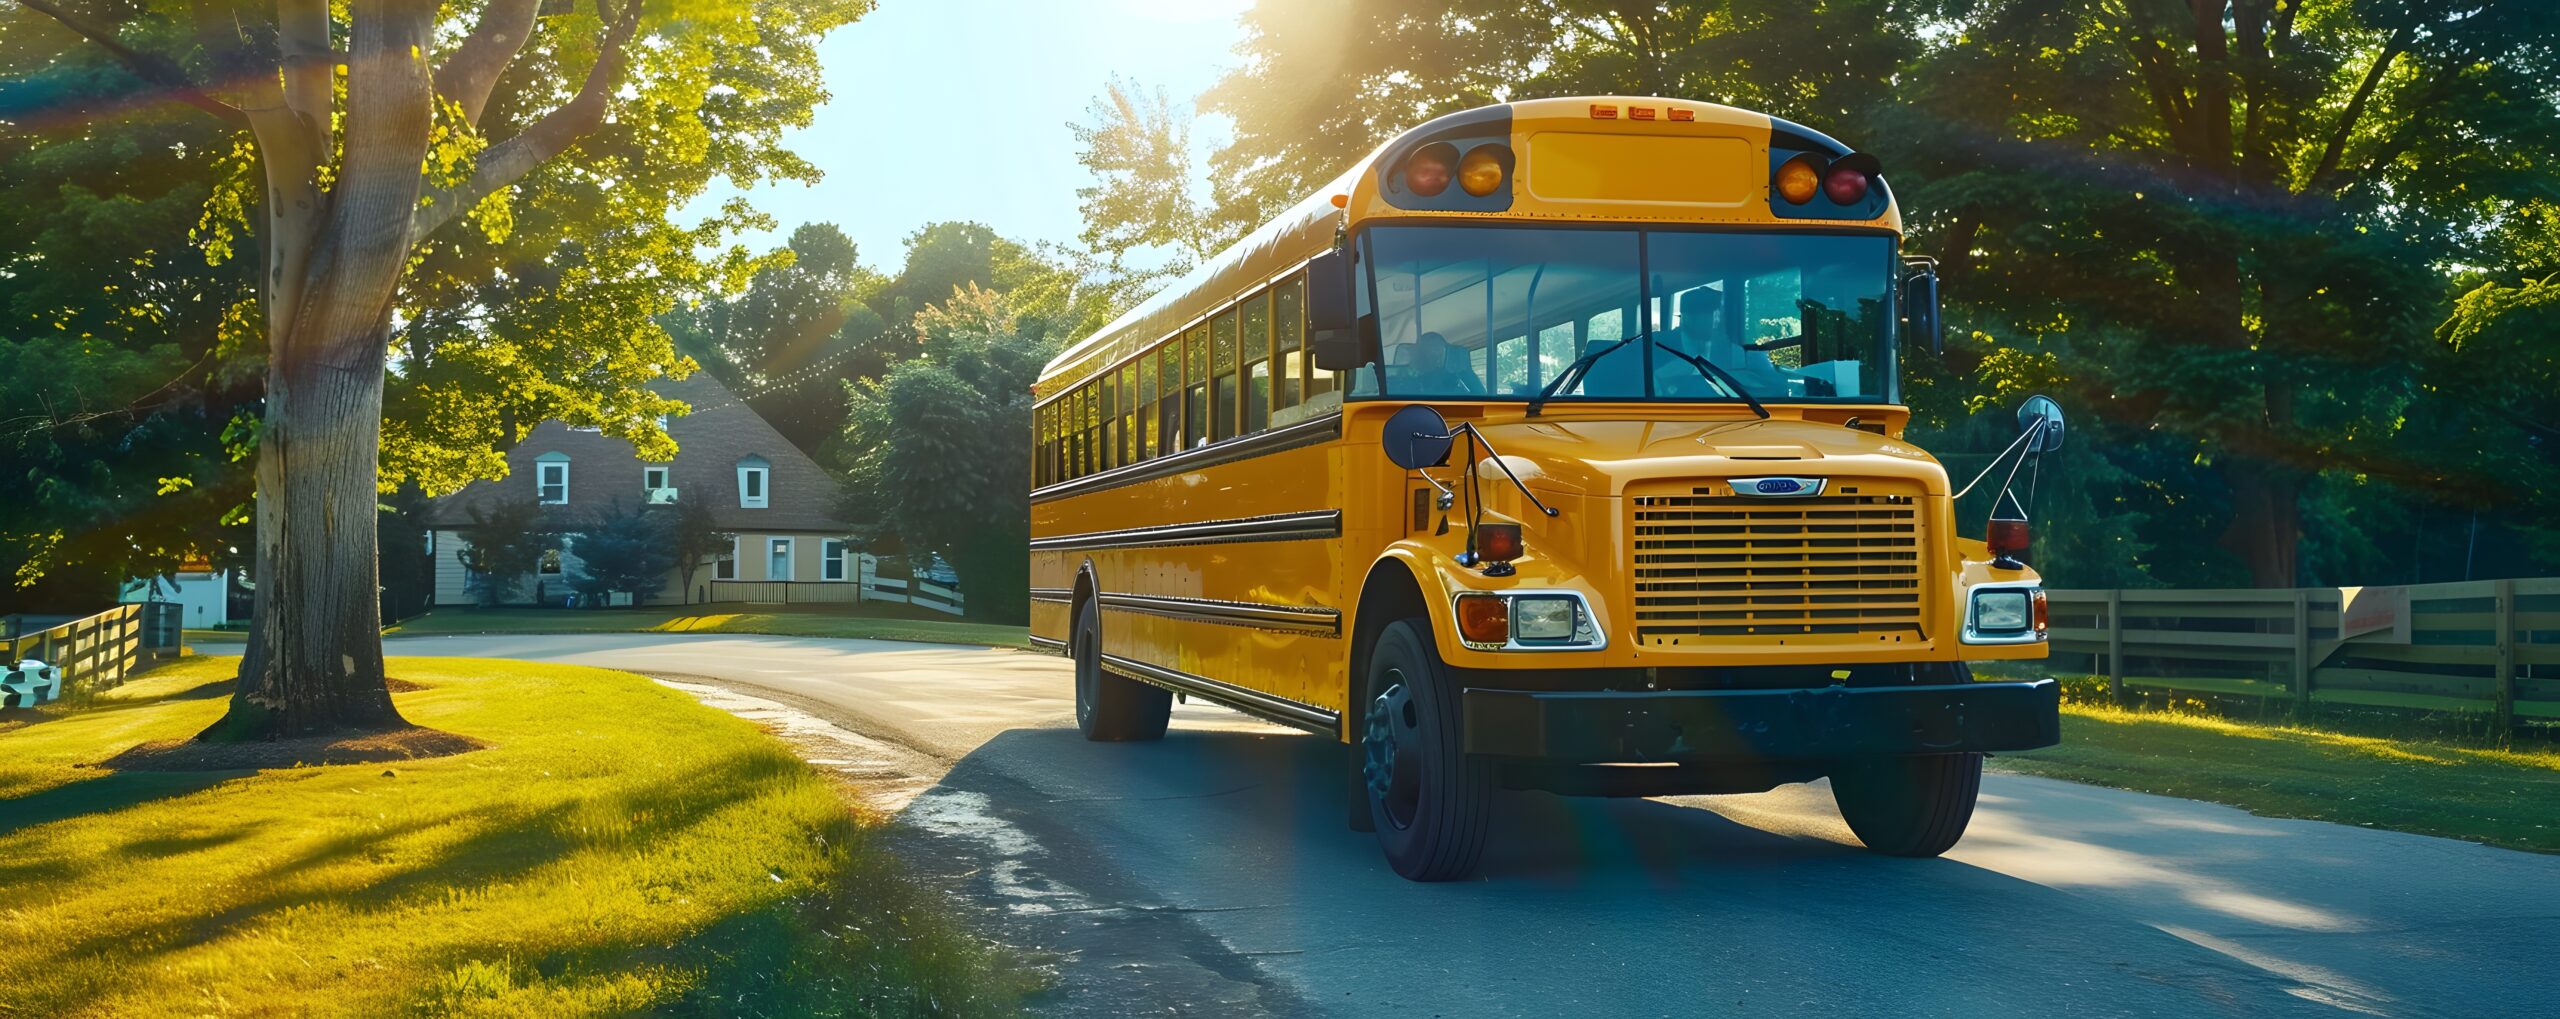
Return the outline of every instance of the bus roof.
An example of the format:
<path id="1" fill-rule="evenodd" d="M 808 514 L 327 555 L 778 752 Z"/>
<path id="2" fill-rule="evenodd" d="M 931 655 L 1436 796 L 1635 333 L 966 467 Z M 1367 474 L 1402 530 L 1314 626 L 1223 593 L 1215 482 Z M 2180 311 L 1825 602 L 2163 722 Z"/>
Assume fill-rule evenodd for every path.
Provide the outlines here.
<path id="1" fill-rule="evenodd" d="M 1344 232 L 1376 219 L 1405 218 L 1752 224 L 1811 230 L 1847 228 L 1900 230 L 1898 207 L 1885 189 L 1879 214 L 1869 219 L 1801 219 L 1776 216 L 1768 199 L 1769 152 L 1773 143 L 1839 157 L 1853 150 L 1818 132 L 1767 115 L 1718 104 L 1656 97 L 1586 96 L 1517 101 L 1451 113 L 1404 132 L 1356 161 L 1344 173 L 1094 333 L 1072 344 L 1046 366 L 1034 391 L 1042 399 L 1187 328 L 1229 303 L 1292 271 Z M 1380 165 L 1394 165 L 1430 141 L 1473 131 L 1500 135 L 1520 160 L 1507 201 L 1500 209 L 1417 211 L 1394 204 L 1382 191 Z"/>

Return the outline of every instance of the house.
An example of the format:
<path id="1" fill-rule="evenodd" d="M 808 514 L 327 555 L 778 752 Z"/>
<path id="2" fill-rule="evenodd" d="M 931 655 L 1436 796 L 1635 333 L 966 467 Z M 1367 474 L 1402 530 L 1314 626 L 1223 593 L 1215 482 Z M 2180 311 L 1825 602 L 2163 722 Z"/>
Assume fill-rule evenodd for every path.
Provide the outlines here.
<path id="1" fill-rule="evenodd" d="M 615 506 L 673 507 L 698 499 L 711 505 L 716 526 L 736 536 L 731 551 L 696 572 L 693 592 L 683 591 L 681 571 L 672 571 L 654 601 L 785 600 L 769 584 L 750 588 L 734 582 L 855 585 L 859 576 L 858 556 L 844 539 L 848 526 L 839 514 L 839 482 L 706 372 L 661 382 L 654 389 L 693 408 L 664 424 L 680 449 L 672 462 L 642 462 L 629 442 L 555 421 L 542 423 L 507 455 L 508 477 L 479 482 L 430 503 L 425 515 L 437 606 L 479 604 L 459 554 L 467 545 L 458 532 L 503 499 L 532 499 L 544 512 L 546 530 L 573 535 L 583 522 Z M 509 604 L 565 604 L 581 568 L 572 541 L 545 555 L 536 575 L 515 586 Z"/>
<path id="2" fill-rule="evenodd" d="M 231 604 L 242 592 L 235 590 L 234 572 L 217 569 L 204 559 L 192 559 L 168 574 L 134 579 L 121 586 L 118 603 L 165 602 L 179 604 L 184 627 L 202 629 L 223 627 L 232 620 Z"/>

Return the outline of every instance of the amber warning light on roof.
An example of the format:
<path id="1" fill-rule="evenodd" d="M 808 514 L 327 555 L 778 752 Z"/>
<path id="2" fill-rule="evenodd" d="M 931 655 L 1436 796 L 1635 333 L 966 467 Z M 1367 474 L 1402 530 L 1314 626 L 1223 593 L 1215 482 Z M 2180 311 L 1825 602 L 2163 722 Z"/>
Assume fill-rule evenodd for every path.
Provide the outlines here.
<path id="1" fill-rule="evenodd" d="M 1619 107 L 1614 104 L 1591 104 L 1590 115 L 1592 119 L 1609 120 L 1618 119 L 1620 115 Z M 1662 118 L 1672 122 L 1694 122 L 1695 111 L 1673 107 L 1660 111 Z M 1631 106 L 1626 108 L 1626 119 L 1641 121 L 1651 121 L 1656 119 L 1657 111 L 1654 107 Z"/>

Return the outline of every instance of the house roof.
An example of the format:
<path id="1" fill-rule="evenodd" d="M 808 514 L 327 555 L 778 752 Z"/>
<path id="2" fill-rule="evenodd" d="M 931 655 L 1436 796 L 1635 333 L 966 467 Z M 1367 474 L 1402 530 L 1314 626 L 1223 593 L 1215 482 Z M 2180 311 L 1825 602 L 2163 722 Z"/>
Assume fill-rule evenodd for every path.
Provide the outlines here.
<path id="1" fill-rule="evenodd" d="M 841 488 L 836 478 L 781 436 L 765 420 L 704 371 L 684 379 L 659 381 L 651 389 L 689 404 L 692 412 L 670 418 L 667 428 L 680 450 L 670 464 L 643 464 L 630 442 L 596 432 L 574 430 L 555 420 L 542 423 L 505 456 L 510 475 L 500 480 L 475 482 L 455 494 L 431 500 L 424 515 L 428 527 L 447 528 L 469 525 L 475 514 L 506 498 L 533 499 L 537 483 L 536 460 L 566 456 L 570 462 L 568 503 L 543 508 L 563 525 L 610 507 L 617 497 L 626 507 L 642 504 L 646 466 L 665 466 L 680 501 L 708 500 L 720 529 L 751 532 L 843 532 L 850 528 L 840 515 Z M 769 467 L 767 508 L 743 508 L 737 467 L 757 457 Z"/>

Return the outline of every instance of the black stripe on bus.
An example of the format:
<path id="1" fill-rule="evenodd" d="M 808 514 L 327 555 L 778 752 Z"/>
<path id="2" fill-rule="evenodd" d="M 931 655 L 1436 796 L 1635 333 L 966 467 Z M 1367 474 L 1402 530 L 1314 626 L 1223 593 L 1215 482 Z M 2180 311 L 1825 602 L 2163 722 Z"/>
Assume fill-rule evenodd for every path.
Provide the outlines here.
<path id="1" fill-rule="evenodd" d="M 1028 543 L 1032 552 L 1081 551 L 1187 545 L 1220 544 L 1338 538 L 1341 534 L 1341 510 L 1323 510 L 1061 535 L 1034 539 Z"/>
<path id="2" fill-rule="evenodd" d="M 1067 641 L 1040 636 L 1035 634 L 1027 636 L 1035 652 L 1051 654 L 1064 654 L 1067 647 Z"/>
<path id="3" fill-rule="evenodd" d="M 1191 471 L 1332 441 L 1341 435 L 1342 415 L 1334 414 L 1183 451 L 1033 490 L 1028 498 L 1033 504 L 1110 489 Z"/>
<path id="4" fill-rule="evenodd" d="M 1030 600 L 1034 602 L 1063 603 L 1071 601 L 1073 593 L 1071 589 L 1065 588 L 1042 588 L 1034 587 L 1029 590 Z"/>
<path id="5" fill-rule="evenodd" d="M 1322 708 L 1231 684 L 1114 655 L 1104 654 L 1100 660 L 1105 667 L 1130 678 L 1212 701 L 1268 721 L 1328 736 L 1337 735 L 1340 730 L 1340 714 Z"/>
<path id="6" fill-rule="evenodd" d="M 1340 632 L 1340 612 L 1331 608 L 1195 598 L 1103 593 L 1099 599 L 1104 608 L 1207 623 L 1338 636 Z"/>

